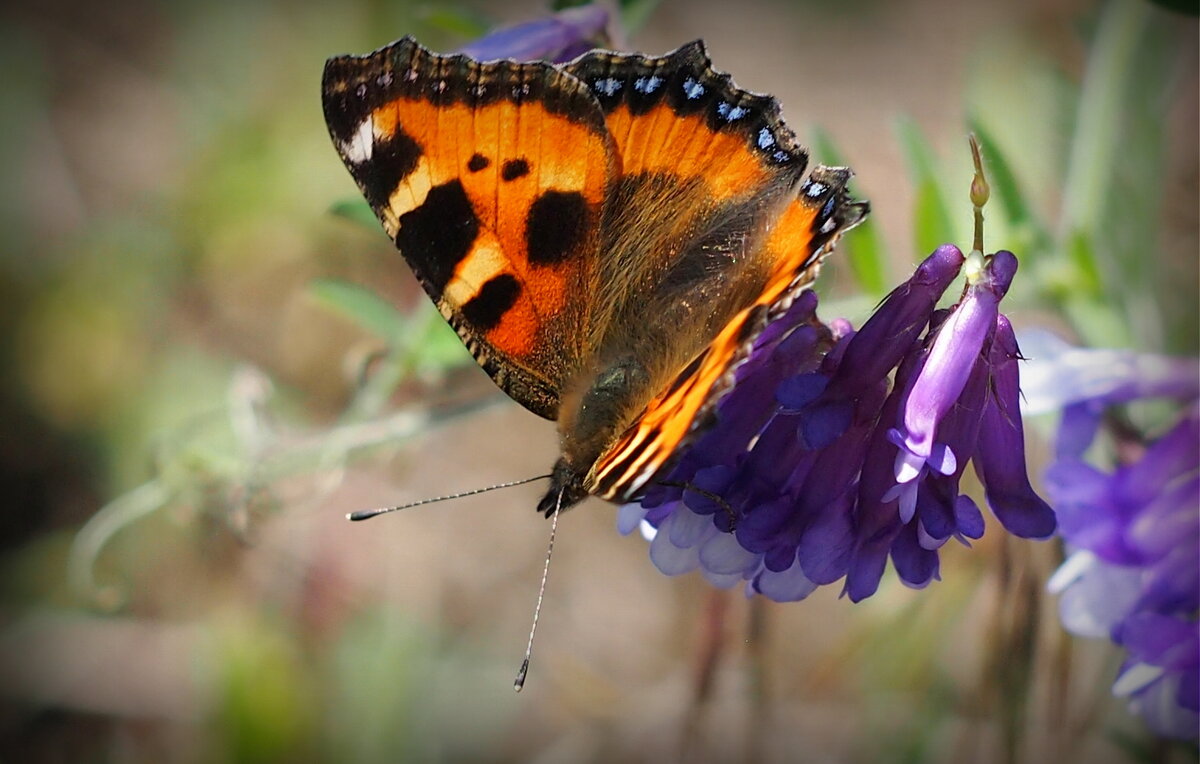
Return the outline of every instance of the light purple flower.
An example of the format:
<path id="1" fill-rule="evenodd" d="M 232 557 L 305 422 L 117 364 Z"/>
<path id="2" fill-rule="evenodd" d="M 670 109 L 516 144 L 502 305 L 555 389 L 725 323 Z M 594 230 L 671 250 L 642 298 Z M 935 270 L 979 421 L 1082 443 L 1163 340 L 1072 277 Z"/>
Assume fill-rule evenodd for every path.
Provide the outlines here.
<path id="1" fill-rule="evenodd" d="M 945 440 L 937 438 L 937 431 L 942 421 L 958 402 L 975 365 L 990 344 L 999 313 L 999 302 L 1006 292 L 1016 271 L 1016 259 L 1010 252 L 1002 251 L 993 256 L 990 266 L 982 269 L 982 275 L 969 284 L 964 298 L 938 330 L 919 372 L 905 398 L 901 425 L 889 432 L 889 436 L 899 448 L 895 461 L 896 482 L 904 487 L 901 505 L 913 506 L 916 499 L 915 479 L 929 469 L 946 476 L 956 472 L 958 456 Z"/>
<path id="2" fill-rule="evenodd" d="M 1070 359 L 1063 377 L 1105 381 L 1089 387 L 1096 398 L 1071 398 L 1065 408 L 1060 433 L 1059 458 L 1047 470 L 1046 483 L 1060 516 L 1060 532 L 1072 553 L 1048 583 L 1051 591 L 1060 593 L 1060 617 L 1065 628 L 1080 636 L 1109 639 L 1126 650 L 1128 656 L 1113 684 L 1113 694 L 1128 699 L 1129 707 L 1159 735 L 1194 740 L 1200 733 L 1200 437 L 1200 405 L 1196 393 L 1197 362 L 1120 352 L 1079 350 L 1054 353 L 1043 364 Z M 1162 435 L 1143 444 L 1127 442 L 1121 453 L 1142 453 L 1107 473 L 1084 460 L 1108 408 L 1141 395 L 1189 399 L 1183 417 Z"/>

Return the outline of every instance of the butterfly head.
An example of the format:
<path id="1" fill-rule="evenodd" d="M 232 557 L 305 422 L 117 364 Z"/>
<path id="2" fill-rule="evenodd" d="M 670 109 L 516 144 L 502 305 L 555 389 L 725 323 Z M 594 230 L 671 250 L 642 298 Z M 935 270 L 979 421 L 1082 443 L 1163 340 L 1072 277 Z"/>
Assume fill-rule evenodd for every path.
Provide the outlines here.
<path id="1" fill-rule="evenodd" d="M 550 479 L 550 485 L 545 495 L 538 503 L 538 511 L 549 518 L 555 513 L 556 509 L 562 511 L 582 501 L 590 494 L 584 487 L 585 474 L 571 467 L 565 459 L 560 458 L 556 463 L 552 471 Z"/>

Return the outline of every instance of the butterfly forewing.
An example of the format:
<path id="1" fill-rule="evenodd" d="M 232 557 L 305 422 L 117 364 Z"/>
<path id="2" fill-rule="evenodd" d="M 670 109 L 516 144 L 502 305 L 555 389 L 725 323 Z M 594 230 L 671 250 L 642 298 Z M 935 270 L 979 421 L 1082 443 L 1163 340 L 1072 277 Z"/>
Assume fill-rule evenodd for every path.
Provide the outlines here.
<path id="1" fill-rule="evenodd" d="M 578 301 L 588 263 L 596 258 L 603 201 L 617 163 L 597 102 L 576 79 L 545 63 L 477 62 L 462 56 L 436 56 L 408 38 L 367 56 L 331 58 L 326 67 L 323 88 L 326 119 L 338 151 L 376 214 L 431 297 L 482 366 L 508 394 L 535 413 L 554 419 L 563 380 L 578 368 L 584 313 Z"/>
<path id="2" fill-rule="evenodd" d="M 656 477 L 661 476 L 706 423 L 723 395 L 732 387 L 737 366 L 746 358 L 757 334 L 815 279 L 822 258 L 831 250 L 842 233 L 860 222 L 867 213 L 867 204 L 850 200 L 844 187 L 851 173 L 844 168 L 817 167 L 802 184 L 799 195 L 774 222 L 762 245 L 772 265 L 769 278 L 755 300 L 731 319 L 713 341 L 663 391 L 650 400 L 633 423 L 597 460 L 584 484 L 591 493 L 612 501 L 627 502 L 637 497 Z"/>

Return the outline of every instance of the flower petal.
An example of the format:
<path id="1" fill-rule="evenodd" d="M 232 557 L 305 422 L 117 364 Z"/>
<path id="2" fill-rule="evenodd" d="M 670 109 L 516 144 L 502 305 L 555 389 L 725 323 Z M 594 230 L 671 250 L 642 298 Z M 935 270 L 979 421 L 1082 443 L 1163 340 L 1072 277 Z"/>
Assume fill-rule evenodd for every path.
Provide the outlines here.
<path id="1" fill-rule="evenodd" d="M 721 575 L 736 574 L 739 578 L 745 573 L 758 565 L 760 557 L 742 547 L 736 540 L 733 534 L 719 533 L 708 539 L 701 546 L 699 552 L 700 563 L 704 570 Z"/>
<path id="2" fill-rule="evenodd" d="M 675 515 L 671 515 L 661 526 L 650 544 L 650 558 L 654 565 L 664 574 L 670 576 L 680 575 L 696 569 L 699 565 L 698 549 L 694 547 L 681 548 L 671 543 L 669 530 Z M 684 514 L 691 514 L 685 511 L 680 511 Z"/>
<path id="3" fill-rule="evenodd" d="M 891 556 L 898 575 L 903 583 L 911 588 L 921 589 L 925 587 L 934 580 L 939 578 L 939 558 L 937 552 L 922 548 L 917 539 L 917 531 L 913 525 L 906 525 L 894 542 L 891 549 Z"/>
<path id="4" fill-rule="evenodd" d="M 799 564 L 795 564 L 783 571 L 775 572 L 766 569 L 756 576 L 753 582 L 754 590 L 777 602 L 798 601 L 803 599 L 816 590 L 817 585 L 805 576 Z"/>
<path id="5" fill-rule="evenodd" d="M 1023 427 L 1019 410 L 1020 385 L 1017 364 L 1020 354 L 1011 326 L 1002 314 L 997 321 L 997 328 L 989 359 L 993 370 L 993 383 L 985 404 L 977 451 L 973 462 L 978 476 L 984 484 L 989 505 L 1004 527 L 1014 535 L 1025 538 L 1047 538 L 1055 532 L 1056 524 L 1054 512 L 1033 490 L 1026 471 Z"/>
<path id="6" fill-rule="evenodd" d="M 640 504 L 635 502 L 622 505 L 618 510 L 617 517 L 617 526 L 618 532 L 622 535 L 627 535 L 636 530 L 646 515 L 646 509 Z"/>

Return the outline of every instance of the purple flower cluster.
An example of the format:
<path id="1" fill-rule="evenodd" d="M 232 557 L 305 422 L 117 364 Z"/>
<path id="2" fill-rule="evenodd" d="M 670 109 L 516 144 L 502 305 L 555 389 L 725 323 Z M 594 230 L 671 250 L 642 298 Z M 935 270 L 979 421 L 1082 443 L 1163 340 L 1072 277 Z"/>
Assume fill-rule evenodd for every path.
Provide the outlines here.
<path id="1" fill-rule="evenodd" d="M 1038 373 L 1085 381 L 1065 389 L 1090 391 L 1065 402 L 1057 446 L 1057 458 L 1046 473 L 1047 488 L 1059 513 L 1061 534 L 1072 552 L 1048 585 L 1060 595 L 1060 616 L 1065 628 L 1080 636 L 1110 639 L 1128 653 L 1112 689 L 1159 735 L 1194 740 L 1200 733 L 1200 431 L 1200 363 L 1120 351 L 1064 349 L 1043 341 L 1047 351 Z M 1148 395 L 1181 398 L 1187 407 L 1181 419 L 1150 443 L 1123 444 L 1121 464 L 1109 474 L 1093 466 L 1083 459 L 1096 437 L 1108 406 Z"/>
<path id="2" fill-rule="evenodd" d="M 650 556 L 662 572 L 673 575 L 699 568 L 713 584 L 727 587 L 744 581 L 748 590 L 782 602 L 802 599 L 818 587 L 845 578 L 845 593 L 856 602 L 876 592 L 889 556 L 902 582 L 919 589 L 939 577 L 939 548 L 953 537 L 966 545 L 984 533 L 984 518 L 972 498 L 959 493 L 959 482 L 969 460 L 984 485 L 989 506 L 1005 528 L 1021 537 L 1046 538 L 1056 530 L 1053 510 L 1035 494 L 1026 475 L 1016 363 L 1020 357 L 1010 324 L 998 309 L 1018 266 L 1011 252 L 965 258 L 958 248 L 945 244 L 928 257 L 909 280 L 893 291 L 857 333 L 840 321 L 827 328 L 816 317 L 816 295 L 804 293 L 758 337 L 729 394 L 718 404 L 716 425 L 683 454 L 671 472 L 638 503 L 622 507 L 617 524 L 624 534 L 640 526 L 651 540 Z M 947 311 L 935 305 L 966 264 L 967 286 L 959 303 Z"/>

